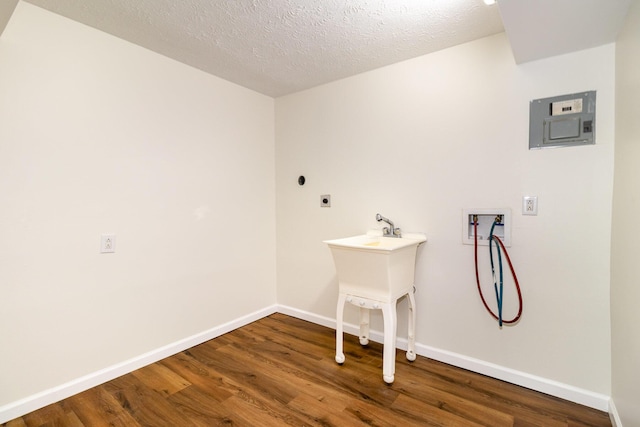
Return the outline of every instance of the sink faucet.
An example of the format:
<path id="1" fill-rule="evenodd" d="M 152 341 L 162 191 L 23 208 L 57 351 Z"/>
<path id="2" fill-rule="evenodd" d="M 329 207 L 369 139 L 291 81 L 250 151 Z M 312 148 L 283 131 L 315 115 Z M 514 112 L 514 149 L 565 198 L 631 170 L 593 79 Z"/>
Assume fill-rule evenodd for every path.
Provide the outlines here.
<path id="1" fill-rule="evenodd" d="M 378 213 L 376 216 L 376 219 L 378 222 L 383 221 L 389 224 L 389 227 L 384 227 L 383 230 L 383 236 L 386 237 L 393 237 L 400 238 L 401 236 L 401 232 L 400 228 L 395 228 L 393 222 L 390 220 L 384 217 Z"/>

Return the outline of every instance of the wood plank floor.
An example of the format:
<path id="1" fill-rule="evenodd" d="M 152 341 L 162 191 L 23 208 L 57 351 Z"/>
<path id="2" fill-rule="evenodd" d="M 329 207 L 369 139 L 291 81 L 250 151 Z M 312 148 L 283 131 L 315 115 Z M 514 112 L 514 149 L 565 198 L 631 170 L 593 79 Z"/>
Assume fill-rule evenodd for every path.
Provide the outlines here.
<path id="1" fill-rule="evenodd" d="M 381 426 L 533 426 L 556 427 L 611 426 L 608 414 L 417 356 L 416 362 L 407 362 L 403 351 L 398 351 L 395 382 L 387 386 L 382 379 L 382 346 L 374 343 L 362 348 L 355 336 L 345 335 L 345 364 L 341 366 L 334 362 L 334 330 L 280 314 L 275 314 L 151 365 L 6 423 L 6 427 L 27 426 Z"/>

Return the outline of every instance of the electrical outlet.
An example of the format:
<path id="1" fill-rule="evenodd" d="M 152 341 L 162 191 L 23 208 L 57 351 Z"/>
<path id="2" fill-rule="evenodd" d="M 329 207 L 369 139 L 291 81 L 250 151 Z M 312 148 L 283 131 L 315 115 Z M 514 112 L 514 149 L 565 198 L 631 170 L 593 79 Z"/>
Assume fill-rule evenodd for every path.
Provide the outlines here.
<path id="1" fill-rule="evenodd" d="M 522 208 L 522 214 L 525 215 L 537 215 L 538 211 L 538 205 L 537 196 L 525 196 L 523 197 Z"/>
<path id="2" fill-rule="evenodd" d="M 103 234 L 101 236 L 100 249 L 100 253 L 114 253 L 115 251 L 115 235 L 111 234 Z"/>

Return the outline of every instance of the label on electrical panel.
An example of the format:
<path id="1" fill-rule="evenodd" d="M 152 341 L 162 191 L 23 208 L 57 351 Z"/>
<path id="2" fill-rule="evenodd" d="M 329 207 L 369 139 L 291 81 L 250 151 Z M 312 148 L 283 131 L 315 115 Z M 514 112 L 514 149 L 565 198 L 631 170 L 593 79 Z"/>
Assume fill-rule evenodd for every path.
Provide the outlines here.
<path id="1" fill-rule="evenodd" d="M 559 101 L 551 103 L 551 116 L 556 116 L 568 114 L 581 113 L 583 109 L 583 101 L 582 97 L 577 99 L 563 101 Z"/>

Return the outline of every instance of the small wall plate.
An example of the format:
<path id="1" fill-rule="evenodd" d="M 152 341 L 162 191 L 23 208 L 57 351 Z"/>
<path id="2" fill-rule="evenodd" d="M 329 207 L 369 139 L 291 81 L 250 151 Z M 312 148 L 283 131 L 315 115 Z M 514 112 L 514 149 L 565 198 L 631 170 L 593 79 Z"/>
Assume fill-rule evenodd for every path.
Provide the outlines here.
<path id="1" fill-rule="evenodd" d="M 538 215 L 538 203 L 537 196 L 523 196 L 522 207 L 522 215 Z"/>

